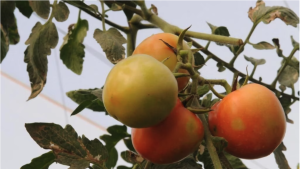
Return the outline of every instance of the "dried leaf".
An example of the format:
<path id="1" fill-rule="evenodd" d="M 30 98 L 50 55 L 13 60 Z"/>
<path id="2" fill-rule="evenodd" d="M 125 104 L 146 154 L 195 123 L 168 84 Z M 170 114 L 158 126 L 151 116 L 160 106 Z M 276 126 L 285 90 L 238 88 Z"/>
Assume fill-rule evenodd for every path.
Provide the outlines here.
<path id="1" fill-rule="evenodd" d="M 48 19 L 50 12 L 50 4 L 49 0 L 37 1 L 33 0 L 29 0 L 29 5 L 31 6 L 32 10 L 36 12 L 40 17 L 44 19 Z"/>
<path id="2" fill-rule="evenodd" d="M 29 4 L 29 2 L 24 0 L 25 1 L 15 1 L 16 5 L 16 6 L 22 14 L 28 18 L 30 18 L 31 15 L 33 11 Z"/>
<path id="3" fill-rule="evenodd" d="M 282 151 L 286 151 L 287 150 L 284 144 L 283 145 L 283 141 L 275 150 L 273 153 L 274 153 L 275 158 L 276 162 L 278 165 L 279 169 L 291 169 L 285 156 Z"/>
<path id="4" fill-rule="evenodd" d="M 288 25 L 293 25 L 291 26 L 297 27 L 297 24 L 299 24 L 299 18 L 295 12 L 288 8 L 280 6 L 272 6 L 274 7 L 265 6 L 265 2 L 261 0 L 258 0 L 256 3 L 256 7 L 254 8 L 250 7 L 249 12 L 248 10 L 248 15 L 252 22 L 257 24 L 261 21 L 262 21 L 266 24 L 267 24 L 274 20 L 274 19 L 279 18 Z"/>
<path id="5" fill-rule="evenodd" d="M 158 15 L 158 10 L 156 6 L 152 4 L 151 3 L 151 8 L 152 12 L 156 15 Z"/>
<path id="6" fill-rule="evenodd" d="M 71 125 L 67 125 L 64 130 L 61 126 L 51 123 L 32 123 L 30 124 L 25 124 L 26 129 L 30 135 L 36 142 L 39 146 L 45 149 L 51 149 L 56 157 L 55 161 L 61 164 L 70 166 L 70 169 L 84 169 L 88 167 L 89 163 L 93 163 L 99 166 L 104 166 L 106 161 L 108 160 L 108 152 L 102 144 L 98 139 L 90 140 L 83 135 L 82 138 L 78 136 L 76 132 Z"/>
<path id="7" fill-rule="evenodd" d="M 286 90 L 286 86 L 282 85 L 279 86 L 279 87 L 282 92 L 284 92 Z"/>
<path id="8" fill-rule="evenodd" d="M 260 42 L 256 44 L 250 44 L 254 47 L 253 48 L 260 50 L 269 49 L 275 49 L 275 47 L 269 43 L 264 41 Z"/>
<path id="9" fill-rule="evenodd" d="M 78 104 L 80 104 L 86 101 L 92 101 L 98 98 L 91 92 L 98 90 L 97 88 L 93 89 L 82 89 L 71 91 L 70 91 L 66 93 L 68 97 Z M 98 101 L 96 102 L 92 102 L 92 104 L 86 107 L 94 111 L 102 112 L 106 112 L 103 102 L 98 99 Z"/>
<path id="10" fill-rule="evenodd" d="M 249 61 L 250 62 L 254 65 L 262 65 L 266 63 L 265 59 L 256 59 L 252 57 L 247 57 L 245 54 L 244 56 L 245 60 Z"/>
<path id="11" fill-rule="evenodd" d="M 40 156 L 33 159 L 32 159 L 31 163 L 25 165 L 20 168 L 22 169 L 48 169 L 51 164 L 55 162 L 55 156 L 53 152 L 51 151 L 46 153 Z"/>
<path id="12" fill-rule="evenodd" d="M 115 64 L 124 59 L 125 57 L 125 48 L 121 45 L 127 42 L 126 40 L 118 30 L 114 28 L 110 28 L 109 30 L 104 32 L 99 29 L 96 29 L 94 33 L 94 37 L 98 43 L 99 43 L 103 50 L 106 54 L 106 56 L 111 63 Z"/>
<path id="13" fill-rule="evenodd" d="M 283 54 L 281 49 L 280 48 L 279 39 L 275 38 L 272 39 L 274 46 L 275 44 L 276 51 L 279 57 L 285 57 Z"/>
<path id="14" fill-rule="evenodd" d="M 64 41 L 62 47 L 61 45 L 60 53 L 60 57 L 64 64 L 71 70 L 75 73 L 79 75 L 82 73 L 83 65 L 84 60 L 83 59 L 85 55 L 85 51 L 84 50 L 85 46 L 83 45 L 83 41 L 87 33 L 88 27 L 88 21 L 86 20 L 81 20 L 80 17 L 75 25 L 76 26 L 72 26 L 68 33 L 64 38 Z"/>
<path id="15" fill-rule="evenodd" d="M 124 5 L 125 7 L 125 5 L 130 7 L 132 8 L 136 8 L 137 5 L 133 2 L 131 1 L 123 1 L 119 0 L 121 1 L 104 1 L 106 5 L 110 8 L 111 8 L 113 3 L 117 3 L 118 5 L 123 7 Z M 124 8 L 123 11 L 125 14 L 128 21 L 131 20 L 132 17 L 134 13 L 133 11 L 128 9 Z"/>
<path id="16" fill-rule="evenodd" d="M 54 4 L 53 7 L 53 13 L 55 18 L 58 22 L 62 22 L 68 19 L 69 14 L 70 12 L 67 6 L 64 2 L 60 1 L 58 4 Z"/>
<path id="17" fill-rule="evenodd" d="M 25 52 L 25 57 L 24 61 L 27 63 L 27 71 L 28 71 L 31 84 L 32 92 L 28 100 L 34 98 L 42 91 L 47 79 L 48 64 L 47 55 L 51 55 L 51 49 L 55 48 L 58 42 L 58 33 L 55 24 L 51 22 L 47 22 L 44 26 L 39 22 L 33 27 L 32 32 L 27 40 L 24 44 L 30 45 L 26 48 Z"/>

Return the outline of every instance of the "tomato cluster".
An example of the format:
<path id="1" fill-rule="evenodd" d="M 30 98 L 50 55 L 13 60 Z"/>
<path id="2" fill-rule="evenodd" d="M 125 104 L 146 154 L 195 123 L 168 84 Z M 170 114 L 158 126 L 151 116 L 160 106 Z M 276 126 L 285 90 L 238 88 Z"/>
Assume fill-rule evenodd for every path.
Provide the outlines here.
<path id="1" fill-rule="evenodd" d="M 167 33 L 162 33 L 153 35 L 143 41 L 135 50 L 131 56 L 119 62 L 110 72 L 106 80 L 103 91 L 103 102 L 106 109 L 110 115 L 124 124 L 132 128 L 132 142 L 135 149 L 142 157 L 156 164 L 166 164 L 175 162 L 182 159 L 197 149 L 204 136 L 204 129 L 202 123 L 198 117 L 190 111 L 184 107 L 177 95 L 188 83 L 190 77 L 175 78 L 172 72 L 176 65 L 177 61 L 177 57 L 174 52 L 169 46 L 177 47 L 178 36 Z M 221 101 L 215 104 L 211 109 L 214 110 L 208 113 L 209 127 L 212 135 L 222 137 L 228 141 L 228 145 L 225 150 L 235 156 L 242 158 L 252 159 L 267 156 L 280 144 L 284 136 L 286 127 L 285 119 L 285 115 L 280 103 L 275 95 L 265 87 L 257 84 L 249 84 L 229 94 Z M 188 45 L 184 41 L 183 46 L 184 49 L 189 49 Z M 180 69 L 179 72 L 189 73 L 186 70 Z"/>

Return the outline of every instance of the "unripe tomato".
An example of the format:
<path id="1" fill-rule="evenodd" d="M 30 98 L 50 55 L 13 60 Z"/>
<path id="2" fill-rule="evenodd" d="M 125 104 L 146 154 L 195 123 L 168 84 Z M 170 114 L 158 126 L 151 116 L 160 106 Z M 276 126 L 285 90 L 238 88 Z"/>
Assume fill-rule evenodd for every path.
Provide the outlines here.
<path id="1" fill-rule="evenodd" d="M 254 159 L 264 157 L 273 152 L 282 141 L 284 137 L 286 128 L 286 120 L 283 108 L 274 93 L 262 85 L 256 84 L 249 84 L 229 94 L 221 101 L 215 104 L 212 108 L 213 111 L 209 113 L 209 128 L 213 135 L 225 138 L 228 142 L 228 146 L 225 150 L 234 156 L 247 159 Z"/>
<path id="2" fill-rule="evenodd" d="M 114 66 L 108 75 L 103 90 L 103 102 L 107 111 L 111 116 L 128 126 L 137 128 L 153 126 L 153 125 L 157 124 L 167 117 L 172 110 L 176 103 L 177 95 L 177 84 L 174 75 L 160 62 L 148 55 L 138 54 L 129 57 L 121 61 Z"/>
<path id="3" fill-rule="evenodd" d="M 170 114 L 167 118 L 157 125 L 147 128 L 142 128 L 138 129 L 132 128 L 132 142 L 135 149 L 142 157 L 154 163 L 159 164 L 166 164 L 176 162 L 182 159 L 197 149 L 201 142 L 204 136 L 204 129 L 202 123 L 198 117 L 183 106 L 179 98 L 176 105 Z"/>
<path id="4" fill-rule="evenodd" d="M 160 33 L 151 36 L 147 38 L 138 45 L 134 51 L 133 54 L 147 54 L 155 58 L 160 61 L 162 61 L 167 58 L 169 57 L 169 59 L 164 62 L 165 65 L 172 71 L 173 71 L 176 65 L 177 61 L 177 57 L 171 49 L 160 40 L 161 39 L 166 42 L 170 45 L 176 48 L 177 42 L 179 37 L 175 35 L 170 33 Z M 182 78 L 177 78 L 178 86 L 178 91 L 180 91 L 185 88 L 185 87 L 189 81 L 190 77 L 180 77 Z M 188 70 L 181 69 L 177 72 L 182 73 L 187 73 L 188 75 Z M 183 49 L 189 49 L 188 45 L 184 42 L 183 43 Z"/>

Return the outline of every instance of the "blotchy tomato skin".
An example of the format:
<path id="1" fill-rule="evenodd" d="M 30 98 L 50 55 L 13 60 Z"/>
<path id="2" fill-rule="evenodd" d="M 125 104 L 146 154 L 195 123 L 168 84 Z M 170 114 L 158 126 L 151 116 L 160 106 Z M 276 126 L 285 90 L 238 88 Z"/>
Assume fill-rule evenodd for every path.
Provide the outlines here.
<path id="1" fill-rule="evenodd" d="M 254 159 L 264 157 L 268 155 L 274 151 L 282 141 L 284 137 L 286 129 L 286 118 L 282 107 L 275 94 L 265 87 L 258 84 L 249 84 L 229 94 L 221 101 L 215 104 L 212 108 L 213 111 L 209 113 L 209 128 L 213 135 L 225 138 L 228 142 L 228 146 L 225 150 L 231 154 L 238 157 L 248 159 Z"/>
<path id="2" fill-rule="evenodd" d="M 114 66 L 107 77 L 103 91 L 103 102 L 106 109 L 111 116 L 128 126 L 137 128 L 153 126 L 153 125 L 157 124 L 167 117 L 172 110 L 176 103 L 177 95 L 177 84 L 174 75 L 160 62 L 148 55 L 137 54 L 129 57 L 121 61 Z"/>
<path id="3" fill-rule="evenodd" d="M 183 107 L 182 102 L 178 99 L 176 105 L 168 117 L 163 121 L 157 125 L 147 128 L 142 128 L 138 129 L 132 128 L 132 139 L 133 145 L 135 149 L 141 156 L 150 161 L 157 164 L 166 164 L 176 162 L 182 159 L 195 150 L 196 150 L 204 136 L 204 129 L 202 123 L 198 117 L 187 109 Z"/>
<path id="4" fill-rule="evenodd" d="M 175 35 L 170 33 L 160 33 L 151 36 L 147 38 L 138 45 L 134 51 L 133 54 L 147 54 L 155 58 L 160 61 L 162 61 L 167 58 L 169 57 L 169 59 L 164 62 L 165 65 L 172 71 L 173 71 L 176 65 L 177 61 L 177 57 L 171 49 L 160 40 L 161 39 L 166 42 L 170 45 L 176 48 L 177 42 L 179 37 Z M 190 77 L 180 77 L 182 78 L 177 78 L 178 87 L 178 91 L 180 91 L 185 88 L 185 87 L 189 81 Z M 182 73 L 187 73 L 188 75 L 188 71 L 184 69 L 181 69 L 177 72 Z M 184 42 L 183 45 L 183 49 L 189 49 L 188 45 Z"/>

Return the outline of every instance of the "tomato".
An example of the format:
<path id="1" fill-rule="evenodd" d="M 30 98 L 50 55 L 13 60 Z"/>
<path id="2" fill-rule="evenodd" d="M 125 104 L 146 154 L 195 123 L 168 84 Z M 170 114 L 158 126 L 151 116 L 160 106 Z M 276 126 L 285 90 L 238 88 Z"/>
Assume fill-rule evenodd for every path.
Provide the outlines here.
<path id="1" fill-rule="evenodd" d="M 169 57 L 169 59 L 164 62 L 165 65 L 172 71 L 173 71 L 176 65 L 177 61 L 177 57 L 171 49 L 166 45 L 162 42 L 164 41 L 168 43 L 170 45 L 176 48 L 177 42 L 179 37 L 175 35 L 170 33 L 160 33 L 151 36 L 146 39 L 139 44 L 134 51 L 133 54 L 147 54 L 154 57 L 155 58 L 160 61 L 162 61 L 167 58 Z M 178 86 L 178 91 L 180 91 L 184 89 L 189 81 L 190 77 L 180 77 L 182 78 L 177 78 Z M 177 72 L 182 73 L 187 73 L 188 75 L 188 70 L 181 69 Z M 189 49 L 189 47 L 184 41 L 183 45 L 183 49 Z M 163 41 L 160 40 L 161 38 Z"/>
<path id="2" fill-rule="evenodd" d="M 175 77 L 169 69 L 160 62 L 148 55 L 138 54 L 129 57 L 121 61 L 114 66 L 108 75 L 103 90 L 103 102 L 107 111 L 111 116 L 128 126 L 138 128 L 151 126 L 157 124 L 167 117 L 172 110 L 176 103 L 177 95 L 177 85 Z"/>
<path id="3" fill-rule="evenodd" d="M 142 157 L 154 163 L 159 164 L 166 164 L 176 162 L 182 159 L 194 151 L 200 144 L 204 136 L 204 129 L 202 123 L 198 117 L 183 106 L 179 98 L 176 105 L 170 114 L 167 118 L 157 125 L 147 128 L 139 128 L 141 129 L 132 128 L 132 142 L 135 149 Z"/>
<path id="4" fill-rule="evenodd" d="M 247 159 L 254 159 L 264 157 L 273 152 L 282 141 L 284 137 L 286 129 L 286 121 L 284 111 L 279 101 L 273 92 L 261 85 L 257 84 L 249 84 L 229 94 L 221 101 L 215 104 L 212 108 L 213 111 L 209 113 L 209 128 L 213 135 L 225 138 L 228 142 L 228 146 L 225 150 L 234 156 Z"/>

